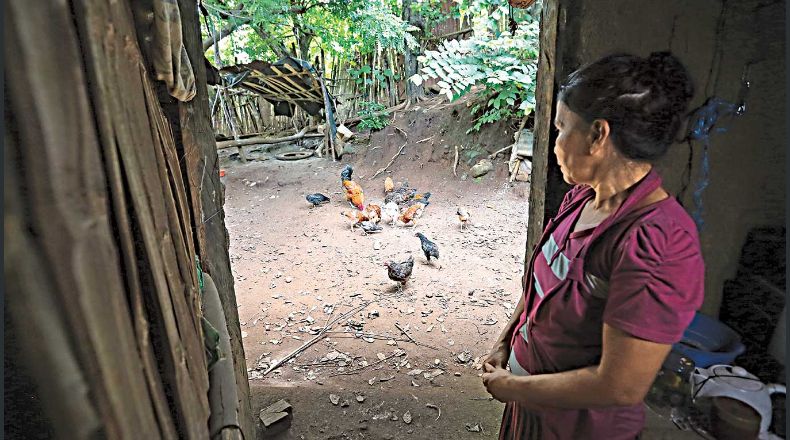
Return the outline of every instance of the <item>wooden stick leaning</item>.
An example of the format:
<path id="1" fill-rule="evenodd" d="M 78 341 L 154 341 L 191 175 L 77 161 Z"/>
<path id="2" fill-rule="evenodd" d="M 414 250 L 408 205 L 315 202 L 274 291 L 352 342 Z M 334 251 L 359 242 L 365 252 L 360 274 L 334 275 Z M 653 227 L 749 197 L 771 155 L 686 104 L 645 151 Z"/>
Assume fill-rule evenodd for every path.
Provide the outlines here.
<path id="1" fill-rule="evenodd" d="M 379 175 L 384 172 L 393 164 L 396 159 L 401 153 L 405 147 L 408 143 L 408 140 L 398 149 L 398 150 L 386 166 L 376 171 L 376 173 L 369 179 L 375 179 Z M 408 138 L 407 134 L 401 129 L 397 127 L 393 127 L 397 130 L 406 138 Z"/>
<path id="2" fill-rule="evenodd" d="M 457 144 L 455 147 L 455 154 L 453 168 L 453 173 L 456 178 L 457 176 L 457 167 L 459 159 L 459 152 Z"/>

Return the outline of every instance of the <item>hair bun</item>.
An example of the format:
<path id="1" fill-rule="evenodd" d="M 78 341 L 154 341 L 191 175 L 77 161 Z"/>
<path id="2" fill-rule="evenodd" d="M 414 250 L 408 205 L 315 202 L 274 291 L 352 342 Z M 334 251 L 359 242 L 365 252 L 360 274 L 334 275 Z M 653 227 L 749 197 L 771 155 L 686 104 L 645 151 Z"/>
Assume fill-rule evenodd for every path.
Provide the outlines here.
<path id="1" fill-rule="evenodd" d="M 641 73 L 649 77 L 649 81 L 653 82 L 661 86 L 663 90 L 674 95 L 672 100 L 677 107 L 685 109 L 689 101 L 693 95 L 693 85 L 687 71 L 681 62 L 669 52 L 653 52 L 645 59 L 644 68 Z"/>

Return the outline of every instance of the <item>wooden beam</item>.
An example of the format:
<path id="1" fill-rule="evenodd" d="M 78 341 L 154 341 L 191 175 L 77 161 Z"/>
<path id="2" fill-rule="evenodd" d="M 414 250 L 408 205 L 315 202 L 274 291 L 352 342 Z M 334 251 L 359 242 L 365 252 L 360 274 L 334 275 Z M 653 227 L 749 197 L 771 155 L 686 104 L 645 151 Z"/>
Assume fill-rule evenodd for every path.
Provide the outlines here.
<path id="1" fill-rule="evenodd" d="M 228 250 L 229 246 L 229 237 L 224 221 L 224 192 L 219 177 L 219 163 L 209 109 L 205 65 L 201 62 L 193 66 L 197 87 L 197 94 L 190 102 L 178 102 L 178 111 L 180 134 L 179 144 L 186 161 L 184 168 L 189 182 L 188 189 L 191 199 L 192 216 L 196 247 L 204 270 L 211 275 L 219 293 L 230 339 L 233 367 L 239 400 L 238 417 L 244 439 L 254 439 L 256 434 L 250 403 L 250 394 L 247 370 Z M 188 0 L 178 0 L 182 21 L 183 42 L 190 59 L 198 59 L 202 54 L 199 23 L 196 2 Z"/>
<path id="2" fill-rule="evenodd" d="M 273 144 L 294 141 L 303 138 L 307 132 L 309 128 L 316 128 L 314 127 L 305 127 L 293 135 L 284 137 L 277 138 L 255 137 L 236 140 L 223 141 L 217 142 L 217 150 L 248 145 L 261 144 Z"/>
<path id="3" fill-rule="evenodd" d="M 559 0 L 548 0 L 543 3 L 540 34 L 540 48 L 536 86 L 536 97 L 534 143 L 534 149 L 531 176 L 526 251 L 525 270 L 532 255 L 532 249 L 536 246 L 544 226 L 546 188 L 549 156 L 551 152 L 550 132 L 553 113 L 555 90 L 555 76 L 558 20 L 558 6 Z"/>

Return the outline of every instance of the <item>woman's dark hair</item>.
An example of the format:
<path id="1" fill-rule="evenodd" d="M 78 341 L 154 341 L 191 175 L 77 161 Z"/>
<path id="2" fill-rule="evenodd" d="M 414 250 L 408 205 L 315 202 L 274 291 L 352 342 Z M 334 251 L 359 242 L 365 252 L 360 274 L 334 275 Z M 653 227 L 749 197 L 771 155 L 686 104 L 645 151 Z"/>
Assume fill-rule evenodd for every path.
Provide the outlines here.
<path id="1" fill-rule="evenodd" d="M 663 156 L 674 141 L 695 90 L 687 71 L 680 61 L 668 52 L 655 52 L 646 58 L 625 54 L 610 55 L 583 67 L 570 74 L 560 88 L 558 99 L 589 123 L 597 119 L 604 119 L 610 124 L 613 143 L 622 154 L 631 159 L 652 162 Z"/>

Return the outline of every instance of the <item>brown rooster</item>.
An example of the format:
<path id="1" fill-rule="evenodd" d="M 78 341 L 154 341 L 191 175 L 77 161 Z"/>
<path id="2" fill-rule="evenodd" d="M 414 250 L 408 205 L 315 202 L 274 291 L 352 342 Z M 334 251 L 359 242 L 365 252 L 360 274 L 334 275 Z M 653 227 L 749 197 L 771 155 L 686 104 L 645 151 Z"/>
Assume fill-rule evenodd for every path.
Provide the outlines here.
<path id="1" fill-rule="evenodd" d="M 415 219 L 419 217 L 421 213 L 425 206 L 420 203 L 415 203 L 407 208 L 398 218 L 399 222 L 405 226 L 412 226 L 412 227 L 416 225 Z"/>
<path id="2" fill-rule="evenodd" d="M 344 180 L 342 183 L 346 193 L 346 200 L 354 207 L 361 211 L 365 210 L 364 209 L 364 194 L 361 186 L 355 182 L 350 180 Z"/>
<path id="3" fill-rule="evenodd" d="M 391 177 L 387 176 L 384 182 L 384 190 L 385 194 L 387 194 L 391 192 L 394 188 L 394 183 Z"/>

